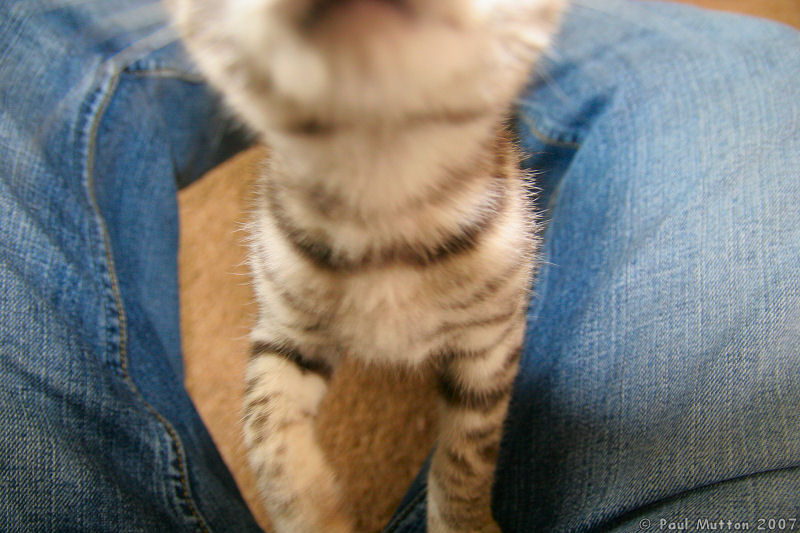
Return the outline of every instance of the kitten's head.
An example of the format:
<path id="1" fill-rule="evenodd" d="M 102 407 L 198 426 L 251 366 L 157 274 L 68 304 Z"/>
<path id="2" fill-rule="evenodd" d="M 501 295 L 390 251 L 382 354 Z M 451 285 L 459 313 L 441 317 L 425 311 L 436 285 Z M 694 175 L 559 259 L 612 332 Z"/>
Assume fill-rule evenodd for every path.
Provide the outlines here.
<path id="1" fill-rule="evenodd" d="M 409 116 L 471 113 L 503 110 L 523 84 L 532 65 L 555 29 L 564 0 L 168 0 L 190 51 L 211 81 L 220 89 L 241 116 L 260 131 L 295 127 L 302 123 L 333 124 L 342 122 L 403 120 Z"/>

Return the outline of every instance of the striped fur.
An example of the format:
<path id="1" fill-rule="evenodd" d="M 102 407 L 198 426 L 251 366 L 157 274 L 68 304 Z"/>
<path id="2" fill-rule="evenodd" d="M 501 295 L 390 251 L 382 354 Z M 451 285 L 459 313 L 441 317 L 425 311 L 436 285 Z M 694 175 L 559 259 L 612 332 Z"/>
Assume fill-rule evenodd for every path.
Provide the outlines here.
<path id="1" fill-rule="evenodd" d="M 519 169 L 519 157 L 504 124 L 510 106 L 556 24 L 561 1 L 547 0 L 172 0 L 175 16 L 195 57 L 235 110 L 259 132 L 273 149 L 262 174 L 251 226 L 251 266 L 260 309 L 247 376 L 244 425 L 246 446 L 266 504 L 278 532 L 349 532 L 354 527 L 334 474 L 314 438 L 314 419 L 333 372 L 343 357 L 385 365 L 436 366 L 442 426 L 429 477 L 428 524 L 430 532 L 498 531 L 490 510 L 491 487 L 503 424 L 523 342 L 526 304 L 536 253 L 535 222 L 530 211 L 528 184 Z"/>

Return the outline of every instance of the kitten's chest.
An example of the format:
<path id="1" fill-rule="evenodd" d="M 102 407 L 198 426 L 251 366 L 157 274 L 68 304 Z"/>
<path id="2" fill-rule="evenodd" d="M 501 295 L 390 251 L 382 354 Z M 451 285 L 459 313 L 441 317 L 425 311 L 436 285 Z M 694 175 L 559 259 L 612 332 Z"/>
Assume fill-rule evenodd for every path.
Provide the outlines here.
<path id="1" fill-rule="evenodd" d="M 430 283 L 420 275 L 406 272 L 382 272 L 355 276 L 346 280 L 340 280 L 326 290 L 306 295 L 310 304 L 316 302 L 324 309 L 317 339 L 335 346 L 342 354 L 371 362 L 415 365 L 421 363 L 440 342 L 434 333 L 446 319 L 446 313 L 441 307 L 437 291 L 430 290 Z"/>

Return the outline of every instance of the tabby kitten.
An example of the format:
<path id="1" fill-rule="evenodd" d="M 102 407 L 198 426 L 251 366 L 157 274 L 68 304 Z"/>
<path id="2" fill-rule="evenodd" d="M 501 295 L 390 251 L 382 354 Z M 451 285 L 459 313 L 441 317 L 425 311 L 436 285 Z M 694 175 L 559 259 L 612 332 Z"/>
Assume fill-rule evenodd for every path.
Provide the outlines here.
<path id="1" fill-rule="evenodd" d="M 247 374 L 245 440 L 264 500 L 278 532 L 349 532 L 353 528 L 334 475 L 314 437 L 314 419 L 334 369 L 346 357 L 384 365 L 434 365 L 438 376 L 441 422 L 428 483 L 428 525 L 430 532 L 499 531 L 490 511 L 492 482 L 500 437 L 523 340 L 526 307 L 536 247 L 526 185 L 518 166 L 519 158 L 504 125 L 511 104 L 555 28 L 562 6 L 559 0 L 172 0 L 174 13 L 188 47 L 209 79 L 273 150 L 260 179 L 259 201 L 252 223 L 251 266 L 260 307 Z"/>

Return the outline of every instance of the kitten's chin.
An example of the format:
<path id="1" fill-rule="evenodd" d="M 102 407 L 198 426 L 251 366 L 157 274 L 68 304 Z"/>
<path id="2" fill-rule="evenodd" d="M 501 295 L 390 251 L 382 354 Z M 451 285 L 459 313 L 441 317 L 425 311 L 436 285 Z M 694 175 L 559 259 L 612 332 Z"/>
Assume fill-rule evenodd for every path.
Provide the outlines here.
<path id="1" fill-rule="evenodd" d="M 252 9 L 231 10 L 220 46 L 198 55 L 216 83 L 245 117 L 252 117 L 254 108 L 263 120 L 249 119 L 268 126 L 257 129 L 270 129 L 272 124 L 299 123 L 301 130 L 325 129 L 327 124 L 354 123 L 401 123 L 427 116 L 466 116 L 482 111 L 492 113 L 504 107 L 528 76 L 530 67 L 555 24 L 542 15 L 542 7 L 531 7 L 547 0 L 245 0 Z M 478 10 L 478 5 L 499 5 L 513 2 L 521 2 L 511 13 Z"/>

